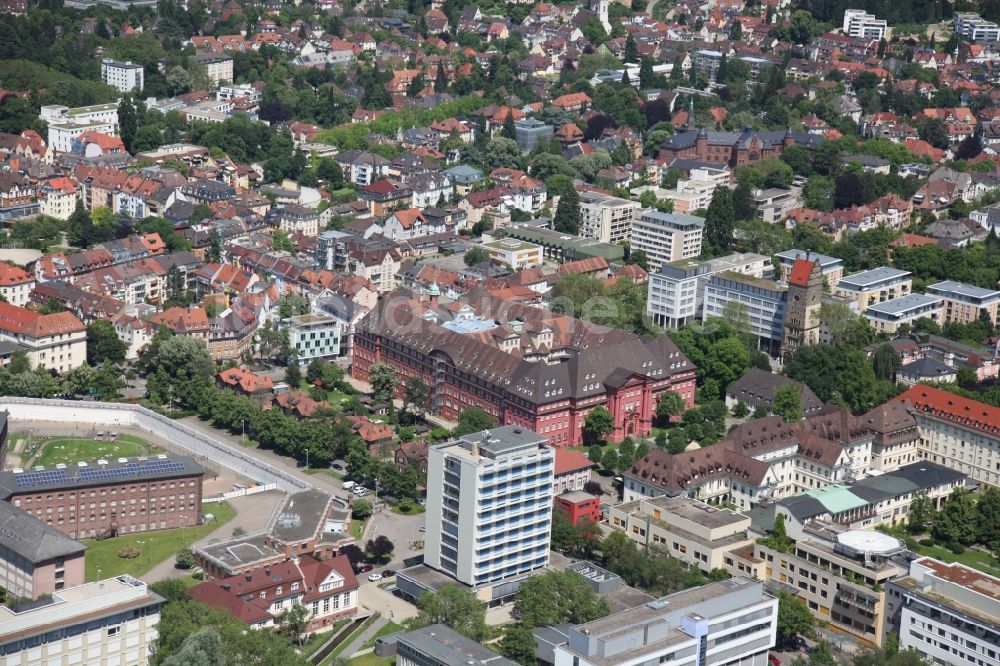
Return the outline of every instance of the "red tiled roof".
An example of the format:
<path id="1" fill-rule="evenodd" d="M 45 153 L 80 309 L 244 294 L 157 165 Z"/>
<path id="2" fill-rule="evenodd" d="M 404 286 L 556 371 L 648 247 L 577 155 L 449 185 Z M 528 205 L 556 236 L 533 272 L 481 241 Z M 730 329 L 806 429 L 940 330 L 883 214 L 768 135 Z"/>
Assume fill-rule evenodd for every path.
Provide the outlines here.
<path id="1" fill-rule="evenodd" d="M 589 460 L 586 455 L 579 452 L 564 448 L 557 448 L 555 451 L 555 468 L 554 475 L 558 477 L 562 475 L 594 467 L 594 463 Z"/>
<path id="2" fill-rule="evenodd" d="M 1000 408 L 954 394 L 945 390 L 918 383 L 894 399 L 899 400 L 908 400 L 918 413 L 929 414 L 969 429 L 980 430 L 996 435 L 1000 434 Z"/>
<path id="3" fill-rule="evenodd" d="M 74 315 L 69 312 L 61 312 L 48 315 L 44 315 L 0 301 L 0 329 L 13 333 L 19 333 L 35 339 L 58 334 L 64 334 L 85 330 L 86 326 Z"/>
<path id="4" fill-rule="evenodd" d="M 23 284 L 29 282 L 34 281 L 34 277 L 18 266 L 4 262 L 0 262 L 0 286 L 11 286 Z"/>
<path id="5" fill-rule="evenodd" d="M 789 280 L 790 284 L 797 286 L 804 287 L 808 286 L 809 278 L 815 265 L 812 261 L 801 259 L 797 259 L 793 267 Z"/>

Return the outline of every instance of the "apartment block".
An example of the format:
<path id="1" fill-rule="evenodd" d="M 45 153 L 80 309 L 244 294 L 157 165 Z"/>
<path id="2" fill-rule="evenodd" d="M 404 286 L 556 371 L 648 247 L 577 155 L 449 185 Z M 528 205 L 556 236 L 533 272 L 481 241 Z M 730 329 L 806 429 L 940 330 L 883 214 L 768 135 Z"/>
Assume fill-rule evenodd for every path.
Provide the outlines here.
<path id="1" fill-rule="evenodd" d="M 611 527 L 622 532 L 639 545 L 660 547 L 667 554 L 707 573 L 714 569 L 723 568 L 725 556 L 732 551 L 752 544 L 753 540 L 746 536 L 751 523 L 750 518 L 730 510 L 716 507 L 685 497 L 669 497 L 663 496 L 619 504 L 608 509 L 607 522 Z"/>
<path id="2" fill-rule="evenodd" d="M 105 83 L 114 87 L 121 92 L 140 91 L 144 86 L 144 71 L 143 66 L 130 61 L 122 62 L 107 58 L 103 58 L 101 66 L 101 77 Z"/>
<path id="3" fill-rule="evenodd" d="M 425 564 L 467 585 L 480 586 L 533 571 L 547 565 L 549 556 L 554 452 L 546 443 L 546 438 L 520 426 L 505 426 L 487 431 L 474 433 L 431 447 L 428 453 L 428 489 Z"/>
<path id="4" fill-rule="evenodd" d="M 809 251 L 797 249 L 790 249 L 776 254 L 780 271 L 780 279 L 788 282 L 793 267 L 798 259 L 804 259 L 819 263 L 825 281 L 831 290 L 835 288 L 844 275 L 843 260 L 838 258 L 823 255 Z"/>
<path id="5" fill-rule="evenodd" d="M 982 19 L 979 14 L 968 12 L 956 12 L 953 21 L 954 32 L 960 36 L 974 42 L 995 42 L 1000 41 L 1000 26 L 996 23 Z"/>
<path id="6" fill-rule="evenodd" d="M 888 29 L 887 21 L 877 18 L 873 15 L 859 9 L 846 9 L 844 15 L 842 29 L 843 34 L 852 37 L 879 40 L 884 38 Z"/>
<path id="7" fill-rule="evenodd" d="M 947 563 L 927 557 L 911 561 L 908 576 L 887 583 L 887 614 L 891 621 L 886 623 L 885 632 L 898 636 L 900 650 L 914 650 L 926 661 L 933 664 L 964 664 L 991 665 L 1000 663 L 1000 579 L 958 563 Z"/>
<path id="8" fill-rule="evenodd" d="M 18 307 L 25 307 L 30 300 L 30 295 L 36 284 L 35 276 L 19 266 L 5 262 L 0 262 L 0 294 L 6 302 Z"/>
<path id="9" fill-rule="evenodd" d="M 876 332 L 895 333 L 903 324 L 911 324 L 921 318 L 927 318 L 939 324 L 943 322 L 944 301 L 940 297 L 924 294 L 912 293 L 905 296 L 869 306 L 862 314 Z"/>
<path id="10" fill-rule="evenodd" d="M 780 188 L 769 188 L 761 191 L 754 196 L 757 218 L 770 224 L 774 224 L 784 220 L 789 211 L 800 205 L 800 200 L 792 190 Z"/>
<path id="11" fill-rule="evenodd" d="M 39 117 L 48 126 L 47 145 L 57 152 L 72 152 L 74 142 L 83 132 L 92 131 L 117 137 L 118 127 L 117 102 L 83 107 L 71 108 L 60 105 L 46 105 L 41 107 Z"/>
<path id="12" fill-rule="evenodd" d="M 579 192 L 581 219 L 579 235 L 605 243 L 619 243 L 630 238 L 633 220 L 642 211 L 639 202 L 590 191 Z"/>
<path id="13" fill-rule="evenodd" d="M 26 351 L 32 366 L 61 373 L 67 372 L 86 363 L 86 327 L 72 312 L 61 312 L 45 315 L 4 302 L 0 302 L 0 339 L 21 345 Z"/>
<path id="14" fill-rule="evenodd" d="M 0 502 L 0 585 L 11 597 L 24 597 L 32 599 L 69 587 L 84 584 L 84 556 L 85 546 L 31 515 L 6 502 Z"/>
<path id="15" fill-rule="evenodd" d="M 645 253 L 651 270 L 656 271 L 664 264 L 685 259 L 693 259 L 700 255 L 702 243 L 705 218 L 677 213 L 663 213 L 652 210 L 646 210 L 633 222 L 630 242 L 632 251 L 640 250 Z"/>
<path id="16" fill-rule="evenodd" d="M 770 587 L 790 590 L 803 600 L 816 618 L 868 644 L 881 644 L 886 617 L 884 585 L 907 571 L 902 559 L 906 549 L 902 541 L 884 533 L 866 530 L 846 530 L 836 525 L 815 521 L 808 524 L 790 552 L 783 552 L 758 542 L 750 550 L 734 553 L 727 565 L 734 576 L 749 569 L 754 576 Z"/>
<path id="17" fill-rule="evenodd" d="M 702 314 L 703 321 L 713 317 L 725 318 L 726 308 L 729 303 L 738 303 L 746 306 L 750 321 L 750 330 L 773 355 L 779 349 L 784 337 L 784 326 L 788 297 L 788 286 L 776 282 L 739 273 L 726 272 L 713 275 L 705 287 L 704 304 Z"/>
<path id="18" fill-rule="evenodd" d="M 720 666 L 731 664 L 746 666 L 767 666 L 768 650 L 775 645 L 777 625 L 777 599 L 767 593 L 761 583 L 742 577 L 736 578 L 682 591 L 597 620 L 570 628 L 565 642 L 554 647 L 554 666 L 636 666 L 652 664 L 671 666 Z"/>
<path id="19" fill-rule="evenodd" d="M 882 267 L 853 274 L 842 278 L 833 289 L 833 293 L 856 303 L 858 312 L 863 312 L 871 305 L 881 303 L 908 295 L 912 292 L 912 273 L 902 270 L 889 267 Z"/>
<path id="20" fill-rule="evenodd" d="M 506 265 L 514 272 L 543 264 L 543 250 L 542 246 L 512 238 L 503 239 L 481 244 L 481 247 L 487 251 L 493 261 Z"/>
<path id="21" fill-rule="evenodd" d="M 209 80 L 217 86 L 223 83 L 229 83 L 233 81 L 233 60 L 231 57 L 219 54 L 207 54 L 195 56 L 195 60 L 205 68 Z"/>
<path id="22" fill-rule="evenodd" d="M 934 284 L 927 287 L 927 293 L 941 298 L 944 302 L 944 322 L 970 323 L 976 321 L 985 315 L 995 326 L 998 320 L 998 306 L 1000 306 L 1000 291 L 993 289 L 987 289 L 950 280 Z"/>
<path id="23" fill-rule="evenodd" d="M 123 575 L 53 592 L 52 596 L 16 610 L 0 605 L 0 658 L 5 666 L 27 666 L 35 664 L 117 664 L 121 666 L 139 666 L 149 663 L 158 634 L 157 628 L 164 599 L 148 589 L 145 583 L 127 575 Z"/>
<path id="24" fill-rule="evenodd" d="M 647 312 L 657 325 L 673 328 L 679 328 L 697 319 L 702 301 L 703 280 L 710 276 L 709 267 L 705 262 L 694 260 L 682 260 L 662 265 L 658 271 L 649 274 L 647 292 Z"/>

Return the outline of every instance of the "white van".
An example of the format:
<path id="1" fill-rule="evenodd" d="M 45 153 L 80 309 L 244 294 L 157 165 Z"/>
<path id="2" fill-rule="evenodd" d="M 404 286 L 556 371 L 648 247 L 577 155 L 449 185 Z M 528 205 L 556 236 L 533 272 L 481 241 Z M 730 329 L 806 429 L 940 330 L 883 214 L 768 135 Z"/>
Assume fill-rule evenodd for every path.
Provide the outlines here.
<path id="1" fill-rule="evenodd" d="M 345 481 L 342 487 L 347 490 L 350 490 L 355 487 L 356 483 L 352 481 Z"/>

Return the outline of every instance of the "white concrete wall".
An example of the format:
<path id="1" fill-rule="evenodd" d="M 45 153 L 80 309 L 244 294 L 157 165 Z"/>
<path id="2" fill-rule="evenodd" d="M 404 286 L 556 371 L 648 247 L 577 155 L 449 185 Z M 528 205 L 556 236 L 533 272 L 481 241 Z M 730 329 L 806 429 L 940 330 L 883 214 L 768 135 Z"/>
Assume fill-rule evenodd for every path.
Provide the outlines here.
<path id="1" fill-rule="evenodd" d="M 250 456 L 241 448 L 207 436 L 185 425 L 138 405 L 82 401 L 2 397 L 0 401 L 0 409 L 8 411 L 10 421 L 46 421 L 99 426 L 111 431 L 118 427 L 131 426 L 155 434 L 170 443 L 170 448 L 175 448 L 209 467 L 221 466 L 260 483 L 276 483 L 283 491 L 294 492 L 308 489 L 310 485 L 262 460 Z"/>

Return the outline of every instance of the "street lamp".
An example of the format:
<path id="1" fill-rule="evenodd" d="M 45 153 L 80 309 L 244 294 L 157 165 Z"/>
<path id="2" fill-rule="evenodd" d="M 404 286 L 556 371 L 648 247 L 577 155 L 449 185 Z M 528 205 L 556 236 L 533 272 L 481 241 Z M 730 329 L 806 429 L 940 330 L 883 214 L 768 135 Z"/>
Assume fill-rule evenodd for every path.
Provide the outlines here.
<path id="1" fill-rule="evenodd" d="M 245 419 L 241 419 L 241 446 L 245 446 Z"/>
<path id="2" fill-rule="evenodd" d="M 307 471 L 309 468 L 309 449 L 307 448 L 305 449 L 306 457 L 306 462 L 305 467 Z"/>

